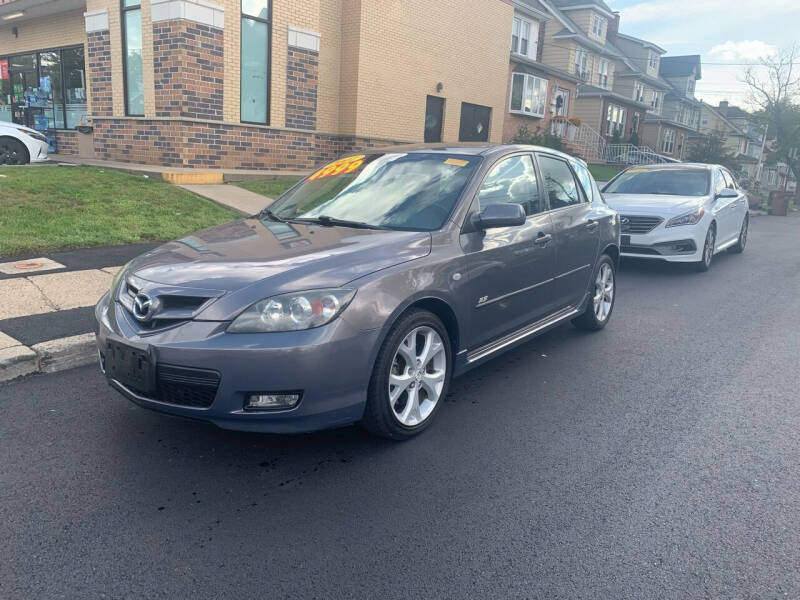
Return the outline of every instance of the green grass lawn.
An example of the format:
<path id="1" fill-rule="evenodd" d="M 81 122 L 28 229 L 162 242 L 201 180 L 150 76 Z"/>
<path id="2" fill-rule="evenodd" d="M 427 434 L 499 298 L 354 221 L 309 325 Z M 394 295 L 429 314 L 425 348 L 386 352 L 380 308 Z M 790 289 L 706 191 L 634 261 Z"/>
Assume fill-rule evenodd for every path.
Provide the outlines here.
<path id="1" fill-rule="evenodd" d="M 606 165 L 589 164 L 588 167 L 590 172 L 597 181 L 608 181 L 621 171 L 620 168 L 605 166 Z"/>
<path id="2" fill-rule="evenodd" d="M 0 256 L 64 248 L 169 240 L 205 227 L 223 223 L 238 218 L 237 214 L 161 180 L 98 168 L 41 166 L 37 167 L 0 167 Z"/>
<path id="3" fill-rule="evenodd" d="M 300 179 L 296 177 L 272 177 L 267 179 L 247 180 L 248 181 L 235 182 L 235 185 L 248 190 L 268 197 L 273 199 L 276 198 L 295 184 Z"/>

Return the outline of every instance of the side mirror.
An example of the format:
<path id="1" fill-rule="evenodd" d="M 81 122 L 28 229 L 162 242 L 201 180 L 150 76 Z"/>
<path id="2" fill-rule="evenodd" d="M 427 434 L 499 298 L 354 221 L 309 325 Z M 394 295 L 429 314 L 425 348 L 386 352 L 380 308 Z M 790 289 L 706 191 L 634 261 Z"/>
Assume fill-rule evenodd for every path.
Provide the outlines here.
<path id="1" fill-rule="evenodd" d="M 719 193 L 714 197 L 718 199 L 723 198 L 733 198 L 738 197 L 739 193 L 735 189 L 729 188 L 725 188 L 719 192 Z"/>
<path id="2" fill-rule="evenodd" d="M 471 220 L 475 227 L 483 230 L 495 228 L 510 227 L 523 225 L 526 220 L 525 211 L 521 205 L 512 203 L 498 203 L 487 206 L 478 213 L 474 213 Z"/>

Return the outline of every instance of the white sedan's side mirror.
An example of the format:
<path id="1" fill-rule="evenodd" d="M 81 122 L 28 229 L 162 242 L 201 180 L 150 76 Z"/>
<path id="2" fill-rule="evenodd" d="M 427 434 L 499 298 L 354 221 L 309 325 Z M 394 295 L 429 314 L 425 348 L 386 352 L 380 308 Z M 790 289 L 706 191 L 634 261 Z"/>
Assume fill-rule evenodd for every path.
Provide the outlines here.
<path id="1" fill-rule="evenodd" d="M 723 188 L 720 192 L 716 194 L 715 198 L 719 199 L 720 198 L 733 198 L 738 197 L 739 193 L 735 189 L 729 188 Z"/>

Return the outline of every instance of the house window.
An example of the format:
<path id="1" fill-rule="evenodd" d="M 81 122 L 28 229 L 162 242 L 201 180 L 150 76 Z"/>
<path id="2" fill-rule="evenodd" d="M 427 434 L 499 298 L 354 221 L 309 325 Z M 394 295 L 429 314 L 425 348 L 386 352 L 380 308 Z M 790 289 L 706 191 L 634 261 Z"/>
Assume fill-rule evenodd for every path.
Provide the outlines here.
<path id="1" fill-rule="evenodd" d="M 651 50 L 649 52 L 649 58 L 648 60 L 649 68 L 657 71 L 659 67 L 659 57 L 657 53 Z"/>
<path id="2" fill-rule="evenodd" d="M 241 63 L 240 86 L 241 90 L 240 101 L 241 121 L 245 122 L 265 124 L 269 123 L 269 103 L 270 51 L 271 29 L 269 0 L 242 0 L 241 31 Z"/>
<path id="3" fill-rule="evenodd" d="M 650 101 L 651 111 L 657 114 L 660 114 L 660 93 L 654 89 L 652 92 L 652 96 Z"/>
<path id="4" fill-rule="evenodd" d="M 609 61 L 605 59 L 600 59 L 598 66 L 598 83 L 599 87 L 603 88 L 608 89 L 609 85 L 608 73 L 609 69 Z"/>
<path id="5" fill-rule="evenodd" d="M 574 69 L 577 76 L 585 80 L 588 79 L 588 51 L 577 47 L 575 54 L 575 60 Z"/>
<path id="6" fill-rule="evenodd" d="M 695 83 L 696 83 L 694 79 L 690 77 L 687 81 L 687 96 L 691 96 L 694 94 L 695 88 Z"/>
<path id="7" fill-rule="evenodd" d="M 130 116 L 144 116 L 143 66 L 142 61 L 142 28 L 140 0 L 122 0 L 123 65 L 125 96 L 125 106 L 126 114 Z"/>
<path id="8" fill-rule="evenodd" d="M 592 14 L 592 33 L 596 36 L 600 38 L 604 38 L 606 32 L 607 26 L 607 22 L 605 18 L 598 16 L 600 15 Z"/>
<path id="9" fill-rule="evenodd" d="M 532 116 L 543 117 L 545 113 L 548 81 L 532 75 L 519 73 L 513 73 L 512 86 L 509 112 L 525 114 Z"/>
<path id="10" fill-rule="evenodd" d="M 529 21 L 516 16 L 513 20 L 511 49 L 512 53 L 523 55 L 533 59 L 537 58 L 537 50 L 539 30 L 539 23 L 536 21 Z"/>
<path id="11" fill-rule="evenodd" d="M 640 102 L 644 102 L 645 94 L 644 86 L 640 83 L 635 83 L 634 88 L 634 95 L 633 97 L 635 101 Z"/>
<path id="12" fill-rule="evenodd" d="M 616 132 L 622 135 L 624 131 L 626 109 L 617 105 L 609 104 L 607 108 L 607 115 L 605 131 L 606 135 L 613 136 L 615 132 Z"/>
<path id="13" fill-rule="evenodd" d="M 675 130 L 671 129 L 666 129 L 664 135 L 662 147 L 662 152 L 665 154 L 671 154 L 674 152 L 675 134 Z"/>

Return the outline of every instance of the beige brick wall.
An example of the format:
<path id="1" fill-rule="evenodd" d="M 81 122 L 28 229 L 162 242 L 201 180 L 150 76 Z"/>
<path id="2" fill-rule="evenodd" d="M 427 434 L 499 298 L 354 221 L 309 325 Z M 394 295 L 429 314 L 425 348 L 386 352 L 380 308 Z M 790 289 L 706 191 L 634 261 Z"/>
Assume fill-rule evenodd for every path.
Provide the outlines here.
<path id="1" fill-rule="evenodd" d="M 511 24 L 513 16 L 513 6 L 497 0 L 361 0 L 361 31 L 358 58 L 358 82 L 346 79 L 343 65 L 342 89 L 357 84 L 356 134 L 420 142 L 423 136 L 426 94 L 446 97 L 443 133 L 443 141 L 458 140 L 461 103 L 468 102 L 492 107 L 489 139 L 500 142 L 505 111 Z M 437 82 L 444 83 L 443 91 L 436 93 Z M 355 4 L 359 0 L 346 0 Z"/>
<path id="2" fill-rule="evenodd" d="M 85 44 L 86 38 L 83 11 L 72 11 L 43 18 L 18 21 L 0 25 L 0 55 L 7 54 L 12 54 L 58 47 Z M 19 35 L 15 38 L 11 31 L 13 27 L 17 27 Z"/>

